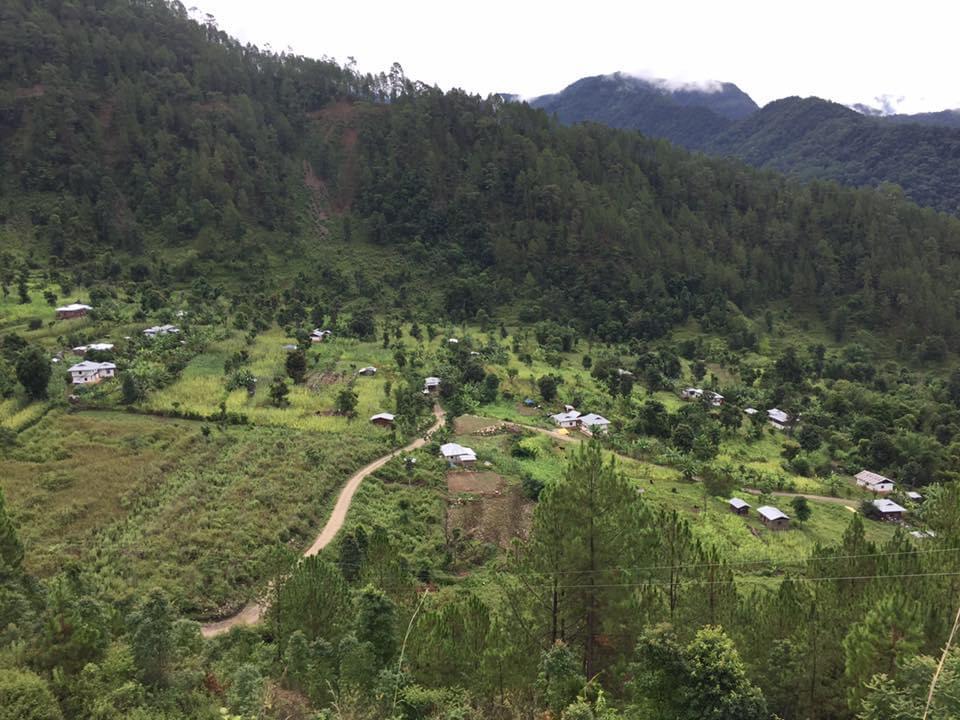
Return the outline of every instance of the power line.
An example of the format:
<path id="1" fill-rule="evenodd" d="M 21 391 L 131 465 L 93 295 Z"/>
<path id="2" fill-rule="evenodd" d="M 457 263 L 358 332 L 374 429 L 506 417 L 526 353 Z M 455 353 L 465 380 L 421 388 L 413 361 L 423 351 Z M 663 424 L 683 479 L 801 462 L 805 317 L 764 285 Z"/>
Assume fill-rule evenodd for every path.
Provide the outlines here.
<path id="1" fill-rule="evenodd" d="M 585 584 L 573 585 L 528 585 L 528 587 L 539 587 L 552 590 L 630 588 L 658 587 L 674 585 L 682 586 L 687 585 L 722 585 L 733 584 L 734 580 L 709 580 L 692 578 L 690 579 L 679 579 L 673 582 L 662 580 L 648 580 L 630 583 Z M 858 581 L 880 579 L 907 579 L 929 577 L 949 577 L 960 576 L 960 571 L 950 572 L 910 573 L 883 575 L 878 574 L 870 575 L 820 576 L 799 578 L 806 582 L 847 581 Z M 740 576 L 736 580 L 752 580 L 757 581 L 765 579 L 757 576 Z"/>

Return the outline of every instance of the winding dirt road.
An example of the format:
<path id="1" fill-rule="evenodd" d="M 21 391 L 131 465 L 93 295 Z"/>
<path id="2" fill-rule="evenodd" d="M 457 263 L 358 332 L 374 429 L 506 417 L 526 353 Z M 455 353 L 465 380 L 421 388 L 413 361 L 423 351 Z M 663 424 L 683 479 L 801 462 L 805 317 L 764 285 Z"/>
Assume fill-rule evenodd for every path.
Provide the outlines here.
<path id="1" fill-rule="evenodd" d="M 438 404 L 432 413 L 436 419 L 425 435 L 398 449 L 366 465 L 351 476 L 341 490 L 331 514 L 322 530 L 310 547 L 303 554 L 304 558 L 315 555 L 333 540 L 343 526 L 355 493 L 364 479 L 379 469 L 396 456 L 421 447 L 426 444 L 428 438 L 442 426 L 445 414 Z M 237 626 L 257 624 L 262 618 L 266 610 L 266 606 L 252 601 L 236 614 L 222 620 L 206 624 L 201 627 L 202 636 L 209 638 L 222 634 Z"/>

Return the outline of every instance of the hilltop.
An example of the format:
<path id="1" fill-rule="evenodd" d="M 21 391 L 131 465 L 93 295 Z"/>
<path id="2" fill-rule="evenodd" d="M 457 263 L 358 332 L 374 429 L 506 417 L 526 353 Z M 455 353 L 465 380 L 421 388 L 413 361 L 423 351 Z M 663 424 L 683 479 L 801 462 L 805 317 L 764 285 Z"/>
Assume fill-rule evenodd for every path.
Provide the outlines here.
<path id="1" fill-rule="evenodd" d="M 716 155 L 737 157 L 756 167 L 771 168 L 802 178 L 831 180 L 855 187 L 875 187 L 885 182 L 900 185 L 906 196 L 923 205 L 955 214 L 960 210 L 960 180 L 957 161 L 960 144 L 958 112 L 950 110 L 935 113 L 879 115 L 864 107 L 853 109 L 814 97 L 780 99 L 760 108 L 733 83 L 718 83 L 691 90 L 619 74 L 581 78 L 559 93 L 530 99 L 530 106 L 541 108 L 564 123 L 597 122 L 613 127 L 639 130 L 650 137 L 665 138 L 684 147 Z"/>

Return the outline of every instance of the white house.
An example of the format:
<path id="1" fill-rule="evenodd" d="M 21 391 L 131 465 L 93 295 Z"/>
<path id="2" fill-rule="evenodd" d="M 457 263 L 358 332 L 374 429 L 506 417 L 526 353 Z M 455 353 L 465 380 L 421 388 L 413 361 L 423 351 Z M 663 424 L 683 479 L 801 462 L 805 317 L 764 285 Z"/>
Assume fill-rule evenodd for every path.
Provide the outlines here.
<path id="1" fill-rule="evenodd" d="M 786 529 L 789 525 L 789 517 L 776 507 L 770 506 L 762 506 L 756 509 L 762 523 L 771 529 L 775 530 Z"/>
<path id="2" fill-rule="evenodd" d="M 322 342 L 332 336 L 332 331 L 330 330 L 317 328 L 312 331 L 310 335 L 310 339 L 311 343 L 317 343 Z"/>
<path id="3" fill-rule="evenodd" d="M 744 413 L 748 414 L 749 416 L 753 416 L 757 414 L 758 410 L 754 408 L 750 407 L 749 407 L 744 410 Z"/>
<path id="4" fill-rule="evenodd" d="M 895 484 L 892 480 L 876 473 L 867 470 L 863 470 L 855 476 L 857 485 L 875 493 L 884 494 L 892 492 Z"/>
<path id="5" fill-rule="evenodd" d="M 688 400 L 700 399 L 703 395 L 703 390 L 700 388 L 688 387 L 681 391 L 681 398 Z"/>
<path id="6" fill-rule="evenodd" d="M 424 393 L 431 393 L 437 391 L 441 383 L 440 378 L 431 376 L 424 379 Z"/>
<path id="7" fill-rule="evenodd" d="M 905 493 L 907 498 L 914 502 L 920 502 L 923 500 L 923 496 L 919 493 L 915 491 L 909 491 Z"/>
<path id="8" fill-rule="evenodd" d="M 562 428 L 578 428 L 580 415 L 579 411 L 573 410 L 572 410 L 552 415 L 551 420 L 558 426 Z"/>
<path id="9" fill-rule="evenodd" d="M 72 384 L 82 385 L 99 383 L 103 379 L 114 377 L 116 370 L 116 365 L 108 362 L 101 363 L 89 361 L 84 361 L 70 367 L 69 370 Z"/>
<path id="10" fill-rule="evenodd" d="M 710 404 L 715 407 L 720 407 L 723 403 L 725 398 L 718 393 L 710 391 L 706 391 L 705 395 Z"/>
<path id="11" fill-rule="evenodd" d="M 773 427 L 779 430 L 786 430 L 790 422 L 790 416 L 785 412 L 776 408 L 774 408 L 767 411 L 768 420 Z"/>
<path id="12" fill-rule="evenodd" d="M 181 331 L 177 326 L 169 324 L 163 324 L 165 325 L 155 326 L 146 329 L 142 332 L 146 337 L 151 338 L 162 335 L 177 334 Z"/>
<path id="13" fill-rule="evenodd" d="M 475 463 L 477 458 L 473 449 L 462 446 L 456 443 L 446 443 L 440 447 L 440 451 L 443 458 L 447 460 L 451 465 L 471 465 Z"/>
<path id="14" fill-rule="evenodd" d="M 610 421 L 599 414 L 592 413 L 579 417 L 579 423 L 580 431 L 586 435 L 591 436 L 597 433 L 605 433 L 609 430 Z"/>
<path id="15" fill-rule="evenodd" d="M 367 376 L 372 376 L 376 374 L 377 368 L 372 366 L 368 366 L 358 370 L 357 373 L 358 375 Z"/>
<path id="16" fill-rule="evenodd" d="M 57 319 L 68 319 L 85 316 L 89 311 L 93 309 L 91 306 L 80 303 L 73 303 L 68 305 L 56 308 L 55 311 Z"/>
<path id="17" fill-rule="evenodd" d="M 100 343 L 94 343 L 87 345 L 83 345 L 72 348 L 73 353 L 81 356 L 92 351 L 112 351 L 115 346 L 111 343 L 102 342 Z"/>

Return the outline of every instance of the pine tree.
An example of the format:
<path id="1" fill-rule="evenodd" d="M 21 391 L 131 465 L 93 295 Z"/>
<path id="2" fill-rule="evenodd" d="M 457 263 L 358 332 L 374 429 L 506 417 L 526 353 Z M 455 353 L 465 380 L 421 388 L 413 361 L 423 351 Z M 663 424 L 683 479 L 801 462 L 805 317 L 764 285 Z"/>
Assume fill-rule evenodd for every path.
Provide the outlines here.
<path id="1" fill-rule="evenodd" d="M 11 519 L 6 511 L 5 498 L 2 488 L 0 488 L 0 580 L 19 576 L 22 572 L 22 564 L 24 557 L 24 549 Z"/>

